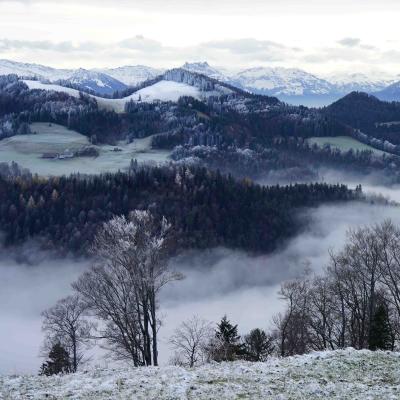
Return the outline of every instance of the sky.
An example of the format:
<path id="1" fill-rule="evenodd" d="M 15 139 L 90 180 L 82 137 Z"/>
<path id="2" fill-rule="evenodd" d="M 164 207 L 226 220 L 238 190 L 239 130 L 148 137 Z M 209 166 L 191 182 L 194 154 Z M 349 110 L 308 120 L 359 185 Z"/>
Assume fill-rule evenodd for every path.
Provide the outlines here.
<path id="1" fill-rule="evenodd" d="M 400 60 L 398 20 L 400 16 L 400 2 L 393 0 L 174 0 L 5 0 L 0 0 L 0 57 L 18 61 L 39 63 L 59 67 L 77 68 L 110 67 L 141 64 L 165 68 L 181 65 L 185 61 L 206 61 L 215 66 L 235 69 L 259 66 L 278 66 L 299 68 L 322 75 L 344 72 L 356 72 L 397 74 Z"/>

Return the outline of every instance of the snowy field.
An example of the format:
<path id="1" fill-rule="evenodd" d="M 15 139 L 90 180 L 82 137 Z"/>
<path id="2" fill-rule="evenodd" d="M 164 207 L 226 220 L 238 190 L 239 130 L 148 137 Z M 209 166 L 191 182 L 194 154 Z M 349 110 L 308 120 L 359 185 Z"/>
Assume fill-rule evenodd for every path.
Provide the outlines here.
<path id="1" fill-rule="evenodd" d="M 350 137 L 344 136 L 338 136 L 336 137 L 317 137 L 309 138 L 308 141 L 311 145 L 316 144 L 321 147 L 328 144 L 333 148 L 336 148 L 342 151 L 354 150 L 355 151 L 357 150 L 362 151 L 366 150 L 371 151 L 380 157 L 384 154 L 390 154 L 375 148 L 366 144 L 360 142 Z"/>
<path id="2" fill-rule="evenodd" d="M 0 377 L 0 399 L 50 399 L 54 400 L 69 399 L 83 400 L 138 399 L 252 399 L 308 399 L 339 399 L 343 400 L 372 399 L 400 399 L 400 353 L 358 351 L 347 349 L 342 351 L 322 352 L 282 359 L 273 358 L 265 363 L 252 363 L 242 362 L 210 364 L 190 370 L 178 367 L 103 369 L 99 368 L 64 376 L 45 377 L 31 376 Z"/>
<path id="3" fill-rule="evenodd" d="M 169 155 L 169 151 L 151 150 L 151 137 L 140 139 L 135 139 L 133 143 L 121 143 L 116 146 L 103 145 L 95 146 L 99 151 L 99 157 L 76 157 L 69 159 L 45 159 L 41 157 L 45 153 L 61 153 L 66 150 L 75 151 L 90 144 L 86 136 L 56 124 L 36 123 L 31 125 L 31 131 L 37 134 L 23 135 L 17 135 L 0 141 L 0 162 L 8 162 L 15 161 L 24 168 L 28 168 L 31 172 L 44 176 L 52 176 L 68 175 L 72 173 L 97 174 L 99 173 L 123 171 L 129 166 L 131 159 L 135 159 L 139 162 L 152 162 L 161 163 L 166 161 Z M 114 152 L 114 147 L 119 147 L 122 151 Z"/>
<path id="4" fill-rule="evenodd" d="M 108 99 L 95 96 L 91 96 L 97 100 L 99 107 L 120 113 L 124 112 L 125 103 L 131 100 L 137 101 L 139 100 L 146 102 L 153 102 L 157 100 L 164 101 L 172 101 L 176 102 L 181 96 L 191 96 L 195 98 L 200 98 L 200 91 L 195 87 L 182 83 L 163 80 L 153 85 L 144 88 L 127 97 L 120 99 Z M 64 92 L 74 97 L 79 97 L 79 91 L 74 89 L 68 88 L 54 84 L 45 84 L 38 81 L 30 80 L 24 80 L 30 89 L 52 90 L 53 91 Z"/>

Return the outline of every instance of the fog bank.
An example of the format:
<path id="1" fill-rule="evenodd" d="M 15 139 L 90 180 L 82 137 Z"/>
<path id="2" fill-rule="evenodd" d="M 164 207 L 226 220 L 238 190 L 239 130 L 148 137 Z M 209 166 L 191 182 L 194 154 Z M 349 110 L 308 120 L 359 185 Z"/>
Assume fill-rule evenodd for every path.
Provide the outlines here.
<path id="1" fill-rule="evenodd" d="M 308 219 L 309 223 L 306 229 L 271 255 L 252 256 L 242 252 L 221 248 L 204 251 L 189 251 L 172 261 L 173 267 L 185 274 L 186 280 L 173 283 L 162 292 L 160 313 L 163 317 L 163 325 L 160 331 L 160 361 L 166 363 L 171 355 L 167 339 L 178 324 L 195 314 L 216 324 L 225 313 L 234 323 L 238 324 L 241 335 L 256 327 L 269 328 L 272 316 L 282 308 L 277 294 L 281 281 L 295 277 L 302 271 L 306 262 L 316 271 L 321 271 L 328 262 L 328 249 L 341 249 L 345 241 L 346 230 L 350 227 L 379 222 L 389 217 L 400 226 L 400 211 L 398 207 L 350 203 L 346 204 L 323 206 L 304 212 L 302 216 Z M 61 260 L 53 258 L 46 254 L 29 249 L 23 263 L 16 263 L 15 254 L 3 250 L 0 261 L 0 374 L 27 373 L 37 373 L 42 360 L 38 357 L 42 339 L 40 312 L 71 292 L 70 285 L 90 263 L 65 259 Z M 19 261 L 24 252 L 19 252 Z"/>

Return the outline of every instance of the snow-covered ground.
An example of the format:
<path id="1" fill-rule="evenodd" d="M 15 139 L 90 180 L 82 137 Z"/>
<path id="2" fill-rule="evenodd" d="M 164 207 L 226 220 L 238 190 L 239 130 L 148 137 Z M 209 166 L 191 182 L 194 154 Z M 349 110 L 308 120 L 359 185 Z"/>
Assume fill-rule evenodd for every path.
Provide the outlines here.
<path id="1" fill-rule="evenodd" d="M 172 101 L 176 102 L 181 96 L 191 96 L 195 98 L 200 98 L 200 91 L 196 87 L 181 83 L 163 80 L 153 85 L 144 88 L 136 92 L 131 95 L 121 99 L 109 99 L 93 96 L 97 101 L 100 107 L 107 109 L 113 110 L 118 113 L 124 112 L 125 103 L 131 100 L 137 101 L 139 100 L 146 102 L 153 102 L 158 100 L 163 101 Z M 64 87 L 59 85 L 42 83 L 38 81 L 30 80 L 24 80 L 30 89 L 36 89 L 49 90 L 63 92 L 75 97 L 79 97 L 79 91 L 74 89 Z"/>
<path id="2" fill-rule="evenodd" d="M 165 162 L 168 158 L 170 151 L 151 150 L 151 137 L 140 139 L 135 139 L 133 143 L 121 143 L 117 146 L 103 145 L 95 146 L 99 152 L 99 157 L 77 157 L 66 159 L 47 159 L 42 157 L 44 153 L 62 153 L 68 150 L 73 152 L 90 144 L 86 136 L 62 126 L 54 124 L 40 123 L 35 123 L 31 125 L 31 131 L 37 134 L 19 135 L 0 140 L 0 162 L 8 162 L 15 161 L 21 166 L 28 169 L 33 173 L 45 176 L 67 175 L 79 172 L 85 174 L 97 174 L 105 172 L 112 172 L 123 171 L 129 167 L 131 159 L 135 159 L 139 162 L 145 162 L 152 161 L 158 163 Z M 117 147 L 122 151 L 113 151 Z"/>
<path id="3" fill-rule="evenodd" d="M 252 363 L 242 362 L 210 364 L 190 370 L 178 367 L 105 369 L 97 368 L 69 375 L 49 377 L 25 376 L 0 377 L 0 396 L 1 400 L 12 399 L 83 399 L 87 400 L 132 399 L 219 399 L 308 399 L 339 399 L 343 400 L 370 399 L 399 399 L 400 393 L 400 353 L 360 351 L 347 349 L 342 351 L 322 352 L 282 359 L 273 358 L 265 363 Z"/>

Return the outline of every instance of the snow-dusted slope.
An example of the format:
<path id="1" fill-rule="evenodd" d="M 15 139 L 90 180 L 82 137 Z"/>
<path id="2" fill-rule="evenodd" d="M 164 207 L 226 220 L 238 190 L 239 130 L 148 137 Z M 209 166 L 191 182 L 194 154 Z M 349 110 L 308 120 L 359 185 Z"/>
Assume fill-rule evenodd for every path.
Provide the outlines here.
<path id="1" fill-rule="evenodd" d="M 120 81 L 127 85 L 131 86 L 135 86 L 146 81 L 154 78 L 162 74 L 165 70 L 139 65 L 135 66 L 126 66 L 115 68 L 98 70 Z"/>
<path id="2" fill-rule="evenodd" d="M 400 101 L 400 82 L 395 82 L 382 90 L 372 94 L 377 97 L 381 100 L 388 101 Z"/>
<path id="3" fill-rule="evenodd" d="M 71 83 L 78 86 L 83 89 L 88 89 L 100 94 L 108 94 L 110 95 L 117 91 L 125 90 L 127 87 L 125 84 L 106 74 L 99 72 L 82 69 L 78 69 L 66 80 Z"/>
<path id="4" fill-rule="evenodd" d="M 219 70 L 215 68 L 210 66 L 207 62 L 196 62 L 190 63 L 186 62 L 181 68 L 191 72 L 193 72 L 207 76 L 220 81 L 225 82 L 229 80 L 229 76 L 225 74 Z"/>
<path id="5" fill-rule="evenodd" d="M 29 88 L 29 89 L 34 90 L 32 89 L 49 90 L 59 92 L 63 92 L 68 94 L 74 97 L 79 97 L 79 92 L 78 90 L 65 87 L 55 84 L 51 84 L 43 83 L 39 81 L 31 80 L 23 80 L 24 84 L 25 82 Z"/>
<path id="6" fill-rule="evenodd" d="M 0 75 L 15 74 L 22 77 L 35 77 L 47 79 L 51 81 L 62 79 L 67 79 L 73 72 L 73 70 L 63 69 L 57 69 L 37 64 L 33 64 L 17 62 L 8 60 L 0 60 Z"/>
<path id="7" fill-rule="evenodd" d="M 277 96 L 282 95 L 300 96 L 310 94 L 325 95 L 332 91 L 332 85 L 328 82 L 304 71 L 298 69 L 276 68 L 270 68 L 260 67 L 245 70 L 235 75 L 230 78 L 232 83 L 236 84 L 245 89 L 257 93 Z"/>
<path id="8" fill-rule="evenodd" d="M 120 99 L 108 99 L 95 96 L 90 96 L 96 99 L 100 107 L 113 110 L 120 113 L 124 111 L 125 103 L 131 100 L 148 102 L 161 101 L 177 101 L 182 96 L 191 96 L 196 98 L 200 98 L 201 94 L 199 89 L 184 83 L 175 82 L 170 80 L 163 80 L 150 86 L 144 88 L 127 97 Z M 42 83 L 38 81 L 24 80 L 30 89 L 54 90 L 53 91 L 63 92 L 75 97 L 79 97 L 79 91 L 74 89 L 64 87 L 59 85 Z"/>
<path id="9" fill-rule="evenodd" d="M 368 75 L 361 73 L 342 73 L 340 74 L 335 74 L 327 76 L 327 80 L 329 80 L 335 87 L 337 92 L 344 94 L 347 94 L 353 91 L 358 91 L 370 93 L 382 90 L 383 89 L 394 82 L 394 78 L 387 75 L 383 73 L 372 73 Z"/>
<path id="10" fill-rule="evenodd" d="M 400 387 L 400 353 L 360 351 L 348 349 L 343 351 L 323 352 L 302 356 L 280 359 L 271 359 L 265 363 L 252 363 L 242 362 L 211 364 L 192 369 L 186 369 L 178 367 L 105 369 L 95 369 L 69 375 L 48 377 L 26 376 L 0 377 L 0 398 L 11 400 L 30 399 L 46 399 L 103 400 L 118 399 L 122 400 L 143 399 L 183 399 L 255 399 L 290 399 L 297 400 L 331 399 L 350 400 L 383 399 L 392 400 L 399 399 Z"/>
<path id="11" fill-rule="evenodd" d="M 167 101 L 178 101 L 180 97 L 185 96 L 189 96 L 197 98 L 200 98 L 200 93 L 199 89 L 193 86 L 183 83 L 163 80 L 155 84 L 144 88 L 136 92 L 134 95 L 140 96 L 142 101 L 151 102 L 156 100 Z"/>

